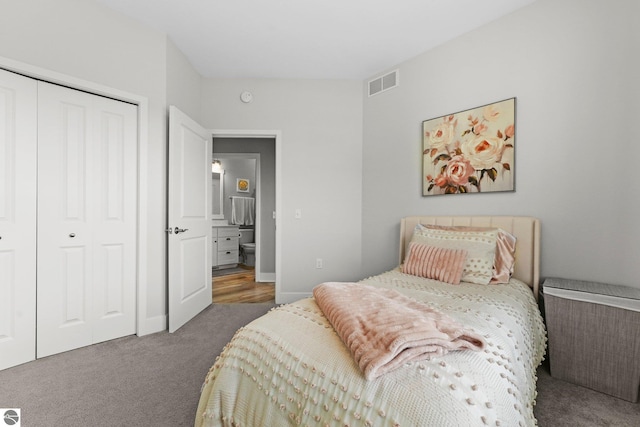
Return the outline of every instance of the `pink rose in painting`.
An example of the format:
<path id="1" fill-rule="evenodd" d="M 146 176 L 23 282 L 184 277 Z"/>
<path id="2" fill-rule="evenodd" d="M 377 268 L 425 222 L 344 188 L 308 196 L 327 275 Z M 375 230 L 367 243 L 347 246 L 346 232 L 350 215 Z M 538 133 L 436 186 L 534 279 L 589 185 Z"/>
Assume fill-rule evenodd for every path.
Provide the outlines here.
<path id="1" fill-rule="evenodd" d="M 454 156 L 448 163 L 446 168 L 444 174 L 447 177 L 448 181 L 457 186 L 465 185 L 469 183 L 468 178 L 476 172 L 474 168 L 469 161 L 462 156 Z"/>
<path id="2" fill-rule="evenodd" d="M 483 123 L 479 123 L 474 126 L 473 127 L 473 131 L 476 135 L 480 135 L 482 133 L 487 130 L 487 126 Z"/>
<path id="3" fill-rule="evenodd" d="M 491 169 L 495 163 L 500 161 L 501 159 L 504 148 L 504 144 L 501 138 L 491 137 L 477 136 L 479 137 L 467 139 L 462 145 L 461 148 L 462 153 L 469 161 L 474 168 L 478 170 L 487 169 Z"/>
<path id="4" fill-rule="evenodd" d="M 491 122 L 495 122 L 500 116 L 500 111 L 494 104 L 484 107 L 483 112 L 483 116 L 487 121 Z"/>
<path id="5" fill-rule="evenodd" d="M 437 186 L 442 188 L 446 186 L 448 182 L 446 177 L 443 175 L 441 174 L 437 176 L 434 182 Z"/>
<path id="6" fill-rule="evenodd" d="M 432 149 L 443 150 L 448 146 L 452 139 L 454 135 L 454 128 L 453 124 L 449 121 L 445 121 L 437 125 L 435 129 L 427 133 L 429 140 L 429 144 Z"/>
<path id="7" fill-rule="evenodd" d="M 506 138 L 511 138 L 513 137 L 515 132 L 513 123 L 512 125 L 509 125 L 505 130 L 505 134 Z"/>

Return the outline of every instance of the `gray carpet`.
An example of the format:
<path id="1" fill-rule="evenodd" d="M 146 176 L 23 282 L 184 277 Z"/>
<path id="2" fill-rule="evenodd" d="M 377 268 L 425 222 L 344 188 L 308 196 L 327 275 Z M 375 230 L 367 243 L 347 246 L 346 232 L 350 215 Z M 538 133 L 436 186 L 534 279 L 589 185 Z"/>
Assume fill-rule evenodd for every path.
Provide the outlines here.
<path id="1" fill-rule="evenodd" d="M 22 409 L 22 427 L 54 426 L 58 427 L 111 426 L 192 426 L 202 382 L 216 356 L 238 328 L 271 309 L 273 304 L 217 304 L 210 307 L 174 334 L 158 333 L 140 338 L 127 337 L 45 358 L 0 372 L 0 408 L 18 407 Z M 624 401 L 552 378 L 544 366 L 538 370 L 538 386 L 539 394 L 535 411 L 540 427 L 573 426 L 597 426 L 640 427 L 640 405 Z"/>
<path id="2" fill-rule="evenodd" d="M 193 426 L 201 384 L 216 357 L 238 328 L 271 309 L 275 304 L 214 304 L 173 334 L 163 332 L 142 337 L 127 337 L 44 358 L 0 372 L 0 408 L 21 408 L 23 427 L 54 426 L 58 427 L 113 426 L 139 427 L 160 426 Z"/>
<path id="3" fill-rule="evenodd" d="M 623 400 L 551 377 L 549 373 L 548 362 L 538 368 L 538 380 L 537 384 L 538 392 L 537 403 L 534 409 L 539 427 L 640 427 L 640 403 L 633 403 Z"/>

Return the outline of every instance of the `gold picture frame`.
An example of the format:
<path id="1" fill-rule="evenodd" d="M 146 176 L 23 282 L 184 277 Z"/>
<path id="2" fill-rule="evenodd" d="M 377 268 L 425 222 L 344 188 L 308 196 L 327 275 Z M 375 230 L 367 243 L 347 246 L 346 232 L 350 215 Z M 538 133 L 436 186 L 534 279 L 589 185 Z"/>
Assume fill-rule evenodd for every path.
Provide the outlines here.
<path id="1" fill-rule="evenodd" d="M 248 179 L 238 178 L 237 181 L 236 190 L 237 192 L 248 193 L 250 188 L 250 182 Z"/>

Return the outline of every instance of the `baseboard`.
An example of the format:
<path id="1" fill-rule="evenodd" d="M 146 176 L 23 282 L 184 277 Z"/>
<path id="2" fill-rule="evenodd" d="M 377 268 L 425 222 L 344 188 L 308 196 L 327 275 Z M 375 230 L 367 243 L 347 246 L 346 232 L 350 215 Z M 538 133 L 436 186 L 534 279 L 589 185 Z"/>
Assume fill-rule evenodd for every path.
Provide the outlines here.
<path id="1" fill-rule="evenodd" d="M 275 282 L 276 280 L 276 274 L 274 273 L 261 273 L 259 278 L 256 279 L 257 282 Z"/>
<path id="2" fill-rule="evenodd" d="M 304 298 L 310 297 L 313 295 L 309 292 L 283 292 L 279 293 L 276 293 L 276 304 L 286 304 L 297 301 Z"/>

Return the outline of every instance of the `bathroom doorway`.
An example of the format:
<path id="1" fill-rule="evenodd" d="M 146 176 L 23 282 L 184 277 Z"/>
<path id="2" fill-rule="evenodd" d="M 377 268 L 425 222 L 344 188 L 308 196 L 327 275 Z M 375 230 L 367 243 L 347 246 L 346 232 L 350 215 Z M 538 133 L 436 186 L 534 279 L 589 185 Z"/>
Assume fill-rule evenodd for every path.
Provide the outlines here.
<path id="1" fill-rule="evenodd" d="M 237 264 L 214 270 L 213 277 L 214 297 L 217 293 L 220 302 L 263 302 L 270 296 L 271 301 L 275 300 L 277 244 L 276 239 L 276 144 L 276 138 L 249 136 L 220 136 L 213 134 L 213 159 L 219 161 L 224 172 L 222 205 L 223 218 L 212 221 L 214 226 L 235 226 L 239 228 L 238 256 Z M 238 207 L 249 201 L 254 208 L 250 215 L 245 209 L 242 217 L 237 213 L 243 211 Z"/>

